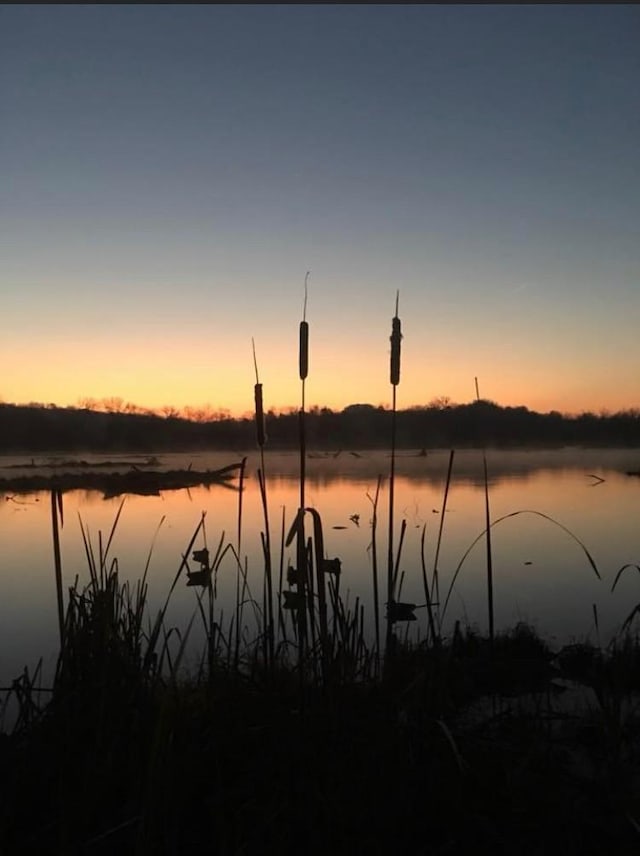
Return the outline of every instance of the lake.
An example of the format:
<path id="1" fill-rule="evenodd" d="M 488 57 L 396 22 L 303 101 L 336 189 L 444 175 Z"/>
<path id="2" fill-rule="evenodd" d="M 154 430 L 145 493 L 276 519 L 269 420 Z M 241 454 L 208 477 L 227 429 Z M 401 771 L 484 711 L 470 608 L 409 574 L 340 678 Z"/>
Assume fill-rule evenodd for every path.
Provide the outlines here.
<path id="1" fill-rule="evenodd" d="M 556 648 L 573 640 L 607 641 L 640 599 L 640 576 L 635 568 L 625 571 L 614 593 L 610 589 L 622 565 L 640 563 L 640 479 L 626 474 L 640 468 L 640 450 L 592 449 L 560 449 L 539 451 L 487 451 L 491 520 L 513 515 L 492 527 L 496 629 L 527 621 Z M 0 579 L 0 685 L 7 686 L 27 665 L 31 671 L 42 655 L 46 680 L 55 664 L 58 636 L 49 491 L 26 494 L 3 494 L 0 506 L 0 539 L 4 567 Z M 378 475 L 384 476 L 378 503 L 377 551 L 382 602 L 385 598 L 390 460 L 387 452 L 316 453 L 307 460 L 306 506 L 317 508 L 323 520 L 326 556 L 342 560 L 341 593 L 352 605 L 358 597 L 365 608 L 365 630 L 373 637 L 371 520 Z M 148 580 L 151 610 L 163 604 L 202 512 L 206 512 L 206 544 L 213 552 L 221 539 L 238 547 L 238 480 L 229 484 L 161 492 L 159 496 L 126 496 L 109 555 L 117 560 L 121 578 L 135 582 L 142 574 L 153 543 Z M 420 561 L 420 541 L 426 523 L 426 566 L 431 574 L 440 524 L 449 451 L 399 452 L 396 465 L 394 541 L 397 547 L 402 519 L 407 525 L 399 570 L 404 573 L 401 600 L 419 605 L 425 602 Z M 463 555 L 485 528 L 484 488 L 481 451 L 456 451 L 438 562 L 441 604 Z M 85 584 L 89 577 L 79 518 L 88 530 L 97 553 L 99 533 L 105 543 L 123 498 L 104 499 L 102 493 L 76 490 L 64 494 L 64 524 L 60 534 L 65 592 L 77 576 Z M 267 487 L 276 581 L 280 562 L 282 520 L 288 532 L 299 502 L 298 454 L 277 452 L 266 454 Z M 450 633 L 455 619 L 487 629 L 486 548 L 482 537 L 463 562 L 444 617 L 443 630 Z M 260 534 L 264 526 L 257 482 L 258 453 L 247 453 L 240 554 L 254 600 L 261 602 L 263 567 Z M 244 453 L 190 453 L 160 455 L 163 469 L 216 469 L 241 459 Z M 216 613 L 224 627 L 233 611 L 238 563 L 228 552 L 218 571 Z M 185 629 L 197 607 L 196 590 L 180 580 L 170 602 L 166 625 Z M 426 609 L 418 608 L 416 623 L 400 625 L 410 638 L 425 637 Z M 189 664 L 193 667 L 202 639 L 200 618 L 195 618 Z M 255 639 L 254 608 L 245 607 L 245 638 Z M 0 461 L 3 474 L 30 457 L 5 456 Z M 283 550 L 283 565 L 295 564 L 295 544 Z M 599 581 L 579 541 L 587 548 L 602 577 Z M 98 462 L 102 456 L 86 453 L 81 456 Z M 193 549 L 206 545 L 200 536 Z"/>

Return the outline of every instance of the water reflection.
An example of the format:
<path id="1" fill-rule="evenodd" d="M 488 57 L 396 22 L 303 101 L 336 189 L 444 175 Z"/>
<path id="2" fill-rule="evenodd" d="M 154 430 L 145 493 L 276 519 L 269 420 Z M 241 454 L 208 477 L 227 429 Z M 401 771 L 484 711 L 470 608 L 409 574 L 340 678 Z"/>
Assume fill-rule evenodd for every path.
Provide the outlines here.
<path id="1" fill-rule="evenodd" d="M 640 579 L 628 572 L 613 595 L 609 589 L 620 566 L 640 561 L 637 524 L 640 483 L 624 474 L 637 463 L 636 453 L 616 450 L 558 452 L 489 453 L 492 520 L 526 508 L 540 512 L 567 526 L 592 554 L 603 579 L 598 581 L 581 547 L 558 527 L 536 515 L 520 514 L 502 521 L 493 529 L 495 616 L 498 629 L 524 619 L 557 644 L 594 634 L 594 603 L 603 641 L 615 630 L 640 598 Z M 58 641 L 49 493 L 5 497 L 0 507 L 0 535 L 5 565 L 0 584 L 0 680 L 4 686 L 27 665 L 33 666 L 42 654 L 50 671 Z M 206 512 L 206 538 L 210 550 L 223 538 L 238 547 L 238 493 L 214 486 L 164 492 L 158 497 L 128 496 L 110 549 L 123 579 L 137 580 L 143 572 L 154 535 L 162 518 L 149 567 L 149 604 L 154 611 L 163 603 L 202 511 Z M 366 606 L 367 631 L 373 635 L 372 582 L 372 502 L 379 474 L 386 475 L 389 460 L 384 453 L 310 459 L 306 501 L 323 515 L 326 556 L 342 560 L 342 592 L 351 604 L 357 596 Z M 402 600 L 424 604 L 419 542 L 425 524 L 427 569 L 432 570 L 441 512 L 448 453 L 400 456 L 397 467 L 396 506 L 398 531 L 402 518 L 408 522 L 400 567 L 404 574 Z M 443 596 L 463 555 L 485 526 L 479 455 L 471 451 L 456 454 L 439 562 L 440 590 Z M 89 578 L 78 518 L 82 518 L 97 551 L 100 531 L 105 544 L 121 500 L 104 498 L 97 492 L 75 491 L 64 495 L 64 526 L 60 534 L 65 588 Z M 295 555 L 282 545 L 282 527 L 288 530 L 298 505 L 297 456 L 293 453 L 268 456 L 267 471 L 275 581 Z M 487 627 L 486 560 L 482 539 L 470 552 L 462 566 L 446 613 L 445 630 L 457 619 Z M 260 534 L 263 522 L 253 456 L 250 460 L 244 496 L 240 555 L 247 565 L 250 592 L 258 607 L 261 602 L 263 561 Z M 217 582 L 217 616 L 224 627 L 234 608 L 237 564 L 230 553 L 221 564 Z M 194 590 L 181 583 L 172 596 L 166 623 L 185 628 L 197 606 Z M 201 455 L 163 458 L 166 467 L 214 468 L 230 462 L 229 456 Z M 385 591 L 387 486 L 383 481 L 378 510 L 378 563 Z M 425 636 L 426 615 L 423 609 L 408 632 Z M 255 637 L 254 609 L 245 609 L 246 638 Z M 203 634 L 194 622 L 192 661 Z"/>

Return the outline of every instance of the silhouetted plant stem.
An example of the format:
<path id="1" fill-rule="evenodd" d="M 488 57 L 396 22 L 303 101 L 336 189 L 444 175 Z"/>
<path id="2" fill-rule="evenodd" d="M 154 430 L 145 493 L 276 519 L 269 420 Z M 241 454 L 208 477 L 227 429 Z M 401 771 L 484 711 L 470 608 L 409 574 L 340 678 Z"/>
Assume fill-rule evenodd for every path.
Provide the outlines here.
<path id="1" fill-rule="evenodd" d="M 380 489 L 381 488 L 382 476 L 378 475 L 375 495 L 372 501 L 373 510 L 372 513 L 372 542 L 371 540 L 372 560 L 373 592 L 374 608 L 375 632 L 376 647 L 375 652 L 375 665 L 376 677 L 379 673 L 380 659 L 380 625 L 379 602 L 378 570 L 377 553 L 377 512 Z"/>
<path id="2" fill-rule="evenodd" d="M 208 617 L 209 621 L 208 628 L 208 676 L 211 684 L 214 678 L 215 655 L 216 647 L 216 626 L 214 618 L 214 588 L 211 579 L 207 587 L 208 595 L 208 605 L 209 613 Z M 238 613 L 235 618 L 239 626 L 240 623 L 240 617 Z"/>
<path id="3" fill-rule="evenodd" d="M 65 623 L 63 591 L 61 553 L 60 548 L 59 529 L 63 524 L 63 507 L 62 492 L 54 488 L 51 492 L 52 535 L 53 539 L 54 561 L 57 600 L 60 641 L 62 647 L 64 643 L 64 627 Z"/>
<path id="4" fill-rule="evenodd" d="M 323 682 L 325 686 L 328 679 L 328 666 L 329 644 L 326 598 L 325 573 L 324 542 L 321 516 L 316 509 L 310 508 L 306 510 L 312 515 L 313 520 L 315 555 L 315 565 L 317 585 L 320 641 L 321 649 Z"/>
<path id="5" fill-rule="evenodd" d="M 387 587 L 387 619 L 386 652 L 387 658 L 391 653 L 393 638 L 392 606 L 395 599 L 394 588 L 394 560 L 393 537 L 394 515 L 395 467 L 396 445 L 397 389 L 400 380 L 401 324 L 398 314 L 399 294 L 397 291 L 396 298 L 395 314 L 392 320 L 390 367 L 390 380 L 392 387 L 391 451 L 389 497 L 388 548 Z"/>
<path id="6" fill-rule="evenodd" d="M 241 623 L 240 617 L 241 613 L 241 605 L 244 601 L 244 577 L 241 590 L 241 577 L 242 577 L 240 561 L 241 554 L 242 532 L 243 502 L 244 480 L 247 457 L 242 459 L 239 475 L 238 519 L 237 534 L 237 549 L 238 562 L 236 570 L 236 585 L 235 636 L 234 659 L 234 666 L 237 671 L 239 662 Z"/>
<path id="7" fill-rule="evenodd" d="M 401 525 L 400 534 L 397 553 L 395 557 L 393 579 L 393 586 L 392 586 L 394 594 L 398 592 L 398 599 L 400 596 L 400 590 L 398 586 L 399 568 L 404 539 L 406 533 L 407 523 L 405 519 L 403 519 Z"/>
<path id="8" fill-rule="evenodd" d="M 304 521 L 306 474 L 306 437 L 305 414 L 305 383 L 308 375 L 309 359 L 309 326 L 306 320 L 307 294 L 309 271 L 305 276 L 305 286 L 303 312 L 303 317 L 299 327 L 299 375 L 301 382 L 301 407 L 299 413 L 299 441 L 300 475 L 299 484 L 300 492 L 296 549 L 296 557 L 298 574 L 296 587 L 300 605 L 297 610 L 298 624 L 299 662 L 301 673 L 304 660 L 306 640 L 306 601 L 309 575 L 308 570 L 307 550 Z"/>
<path id="9" fill-rule="evenodd" d="M 524 514 L 530 514 L 552 523 L 564 532 L 580 547 L 597 578 L 602 579 L 594 559 L 584 544 L 574 533 L 561 523 L 548 515 L 533 509 L 522 509 L 504 515 L 492 521 L 489 527 L 493 528 L 502 522 Z M 455 570 L 450 581 L 442 611 L 442 621 L 444 619 L 452 593 L 465 561 L 473 549 L 482 539 L 486 539 L 486 530 L 483 530 L 471 543 L 464 553 Z"/>
<path id="10" fill-rule="evenodd" d="M 488 472 L 485 441 L 483 437 L 483 445 L 482 449 L 484 481 L 485 513 L 486 539 L 487 592 L 488 600 L 489 636 L 491 646 L 493 646 L 494 636 L 494 604 L 493 581 L 493 567 L 492 554 L 490 510 L 489 495 Z M 480 402 L 479 386 L 477 377 L 475 377 L 476 399 Z"/>
<path id="11" fill-rule="evenodd" d="M 258 472 L 258 479 L 264 522 L 264 531 L 262 539 L 265 573 L 265 603 L 264 616 L 265 626 L 264 631 L 267 654 L 266 659 L 271 670 L 273 668 L 274 658 L 274 630 L 273 605 L 272 561 L 270 531 L 267 495 L 264 447 L 266 442 L 262 385 L 259 381 L 258 369 L 255 348 L 255 344 L 252 339 L 253 354 L 256 382 L 254 389 L 256 433 L 257 442 L 260 450 L 260 458 L 261 466 Z"/>
<path id="12" fill-rule="evenodd" d="M 306 606 L 308 570 L 307 565 L 307 552 L 304 522 L 305 480 L 305 459 L 306 455 L 304 409 L 301 409 L 299 427 L 300 473 L 300 502 L 297 517 L 296 557 L 297 573 L 296 591 L 299 597 L 299 607 L 297 611 L 297 627 L 299 650 L 299 661 L 301 668 L 304 659 L 307 625 Z"/>
<path id="13" fill-rule="evenodd" d="M 439 558 L 443 535 L 445 517 L 448 497 L 452 476 L 452 470 L 454 458 L 455 450 L 450 450 L 445 486 L 435 553 L 432 580 L 431 601 L 435 601 L 437 607 L 438 625 L 438 634 L 441 634 L 440 605 L 439 574 Z"/>
<path id="14" fill-rule="evenodd" d="M 265 530 L 263 537 L 263 547 L 265 567 L 266 599 L 268 654 L 271 669 L 274 662 L 274 625 L 273 602 L 272 563 L 270 531 L 266 483 L 264 475 L 264 452 L 261 447 L 261 461 L 262 469 L 258 471 L 258 476 L 264 520 Z"/>
<path id="15" fill-rule="evenodd" d="M 284 506 L 282 507 L 281 526 L 280 555 L 279 560 L 278 604 L 278 615 L 279 631 L 284 643 L 287 644 L 287 637 L 282 606 L 283 578 L 284 574 L 285 531 L 286 511 Z"/>
<path id="16" fill-rule="evenodd" d="M 427 640 L 431 636 L 431 641 L 434 646 L 438 647 L 440 639 L 439 632 L 436 634 L 435 624 L 432 606 L 432 602 L 426 568 L 425 553 L 426 529 L 426 523 L 422 527 L 421 542 L 421 567 L 428 619 L 428 633 Z"/>

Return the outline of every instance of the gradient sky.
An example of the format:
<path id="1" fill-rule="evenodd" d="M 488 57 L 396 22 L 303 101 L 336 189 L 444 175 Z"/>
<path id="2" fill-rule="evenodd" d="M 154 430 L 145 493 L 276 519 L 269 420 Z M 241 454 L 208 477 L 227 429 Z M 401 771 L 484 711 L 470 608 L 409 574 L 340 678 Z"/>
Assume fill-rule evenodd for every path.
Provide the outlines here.
<path id="1" fill-rule="evenodd" d="M 210 404 L 239 414 L 253 408 L 252 336 L 255 340 L 267 408 L 298 403 L 297 342 L 306 270 L 310 270 L 308 308 L 311 344 L 307 402 L 339 408 L 353 402 L 389 403 L 389 324 L 398 288 L 404 335 L 398 405 L 406 408 L 444 394 L 461 403 L 473 399 L 475 375 L 482 395 L 503 404 L 567 412 L 640 407 L 640 8 L 632 6 L 321 6 L 0 6 L 0 397 L 5 401 L 75 404 L 83 397 L 117 396 L 143 406 Z"/>

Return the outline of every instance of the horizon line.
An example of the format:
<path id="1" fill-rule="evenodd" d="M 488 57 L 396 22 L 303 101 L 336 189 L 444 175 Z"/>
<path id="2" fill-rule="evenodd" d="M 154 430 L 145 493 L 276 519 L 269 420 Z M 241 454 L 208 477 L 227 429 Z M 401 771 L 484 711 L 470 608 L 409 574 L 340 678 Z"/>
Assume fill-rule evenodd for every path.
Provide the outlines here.
<path id="1" fill-rule="evenodd" d="M 254 418 L 255 412 L 251 409 L 233 414 L 228 408 L 208 404 L 180 406 L 165 404 L 154 407 L 139 405 L 115 395 L 96 399 L 87 396 L 79 398 L 75 404 L 60 404 L 53 402 L 11 402 L 0 399 L 0 406 L 21 407 L 39 409 L 84 410 L 91 412 L 118 415 L 156 416 L 163 418 L 177 418 L 192 422 L 214 422 L 228 419 L 240 421 Z M 444 410 L 484 403 L 503 409 L 524 409 L 533 414 L 544 415 L 558 414 L 563 418 L 578 418 L 584 415 L 607 417 L 623 415 L 640 416 L 640 407 L 631 406 L 613 411 L 603 406 L 598 410 L 563 411 L 553 408 L 545 411 L 534 410 L 524 404 L 502 404 L 490 398 L 471 399 L 467 402 L 455 402 L 447 396 L 437 396 L 424 403 L 416 403 L 399 408 L 398 412 L 433 409 Z M 325 412 L 339 415 L 352 408 L 359 408 L 388 411 L 392 409 L 388 402 L 373 404 L 369 402 L 353 402 L 339 409 L 320 404 L 308 404 L 304 409 L 310 414 Z M 298 405 L 286 405 L 265 409 L 265 415 L 284 416 L 295 414 L 301 409 Z"/>

